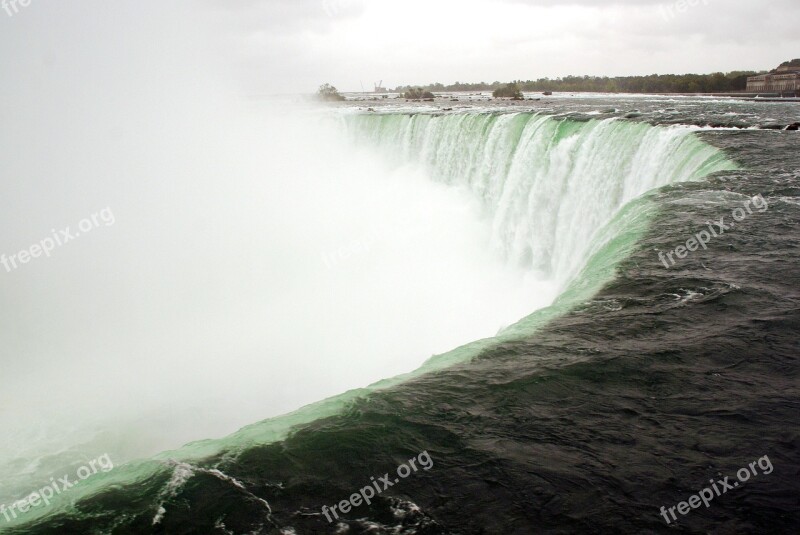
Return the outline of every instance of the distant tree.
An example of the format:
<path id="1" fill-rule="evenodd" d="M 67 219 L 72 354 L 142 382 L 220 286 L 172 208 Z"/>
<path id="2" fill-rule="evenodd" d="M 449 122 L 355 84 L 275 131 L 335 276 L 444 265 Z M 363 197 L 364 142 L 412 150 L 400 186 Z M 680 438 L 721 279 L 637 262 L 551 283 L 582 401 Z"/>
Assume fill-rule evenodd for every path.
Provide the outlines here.
<path id="1" fill-rule="evenodd" d="M 421 88 L 410 88 L 402 94 L 401 97 L 402 98 L 414 100 L 431 99 L 435 98 L 435 95 L 429 91 L 425 90 Z"/>
<path id="2" fill-rule="evenodd" d="M 327 83 L 320 86 L 317 93 L 317 97 L 321 100 L 326 101 L 344 101 L 345 99 L 338 91 L 335 87 Z"/>
<path id="3" fill-rule="evenodd" d="M 515 81 L 514 83 L 510 83 L 503 87 L 496 89 L 493 93 L 493 97 L 498 98 L 511 98 L 515 100 L 523 100 L 522 92 L 519 85 Z"/>
<path id="4" fill-rule="evenodd" d="M 458 91 L 494 91 L 495 97 L 522 98 L 521 91 L 534 92 L 554 91 L 561 92 L 615 92 L 638 93 L 648 92 L 653 93 L 687 93 L 702 92 L 717 93 L 741 91 L 745 90 L 747 77 L 767 72 L 734 71 L 729 73 L 669 75 L 656 75 L 620 77 L 574 76 L 553 79 L 541 78 L 537 80 L 519 81 L 506 84 L 496 81 L 490 84 L 482 82 L 473 84 L 460 82 L 448 85 L 438 83 L 429 85 L 423 88 L 399 87 L 396 91 L 429 91 L 434 90 L 439 92 Z M 515 86 L 520 92 L 513 91 Z"/>
<path id="5" fill-rule="evenodd" d="M 800 59 L 793 59 L 793 60 L 785 62 L 784 62 L 779 66 L 781 67 L 800 68 Z"/>

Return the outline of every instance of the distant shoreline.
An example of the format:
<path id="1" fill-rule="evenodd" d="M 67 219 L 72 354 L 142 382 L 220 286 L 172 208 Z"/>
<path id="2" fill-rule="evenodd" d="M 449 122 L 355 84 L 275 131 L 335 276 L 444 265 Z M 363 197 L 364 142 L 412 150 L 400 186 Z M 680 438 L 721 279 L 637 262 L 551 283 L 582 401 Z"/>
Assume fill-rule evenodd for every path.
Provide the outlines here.
<path id="1" fill-rule="evenodd" d="M 543 97 L 595 94 L 599 95 L 685 97 L 696 97 L 727 98 L 745 100 L 757 102 L 800 102 L 800 96 L 782 96 L 778 93 L 770 92 L 756 93 L 743 91 L 739 92 L 684 93 L 650 92 L 615 92 L 579 90 L 571 91 L 554 91 L 545 96 L 545 92 L 524 90 L 525 100 L 532 100 L 531 96 Z M 396 100 L 419 101 L 423 99 L 405 99 L 400 96 L 401 92 L 391 91 L 385 93 L 363 92 L 356 91 L 342 93 L 352 100 L 366 100 L 370 101 L 391 99 Z M 506 98 L 491 97 L 491 90 L 446 90 L 444 91 L 433 91 L 434 96 L 438 99 L 445 99 L 455 95 L 481 95 L 490 100 L 511 100 Z"/>
<path id="2" fill-rule="evenodd" d="M 438 82 L 420 86 L 410 85 L 396 87 L 394 92 L 401 92 L 417 87 L 430 92 L 471 91 L 493 91 L 504 86 L 514 84 L 523 92 L 582 92 L 659 94 L 664 93 L 674 94 L 735 93 L 746 92 L 748 77 L 764 74 L 769 71 L 732 71 L 727 73 L 718 72 L 709 74 L 655 74 L 640 76 L 566 76 L 554 79 L 542 78 L 535 80 L 513 80 L 509 83 L 500 81 L 471 83 L 457 82 L 446 85 Z"/>

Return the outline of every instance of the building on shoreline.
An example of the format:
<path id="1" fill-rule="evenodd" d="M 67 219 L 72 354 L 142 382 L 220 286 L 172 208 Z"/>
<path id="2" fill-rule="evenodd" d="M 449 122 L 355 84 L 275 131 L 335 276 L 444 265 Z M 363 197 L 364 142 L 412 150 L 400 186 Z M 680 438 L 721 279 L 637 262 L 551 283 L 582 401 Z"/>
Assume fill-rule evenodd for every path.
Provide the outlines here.
<path id="1" fill-rule="evenodd" d="M 800 94 L 800 59 L 795 59 L 791 61 L 783 63 L 776 69 L 767 74 L 749 77 L 747 81 L 747 92 L 758 93 L 768 92 L 771 93 L 789 93 Z"/>

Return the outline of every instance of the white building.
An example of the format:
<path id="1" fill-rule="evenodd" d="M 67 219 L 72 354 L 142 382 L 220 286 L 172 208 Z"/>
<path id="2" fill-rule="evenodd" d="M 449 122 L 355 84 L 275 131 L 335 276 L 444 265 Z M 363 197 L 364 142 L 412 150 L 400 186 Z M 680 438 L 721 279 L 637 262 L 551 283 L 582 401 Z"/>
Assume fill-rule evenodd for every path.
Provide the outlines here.
<path id="1" fill-rule="evenodd" d="M 747 92 L 760 93 L 766 92 L 775 93 L 794 93 L 796 94 L 800 92 L 800 58 L 790 62 L 786 62 L 770 73 L 757 76 L 749 77 L 747 81 Z"/>

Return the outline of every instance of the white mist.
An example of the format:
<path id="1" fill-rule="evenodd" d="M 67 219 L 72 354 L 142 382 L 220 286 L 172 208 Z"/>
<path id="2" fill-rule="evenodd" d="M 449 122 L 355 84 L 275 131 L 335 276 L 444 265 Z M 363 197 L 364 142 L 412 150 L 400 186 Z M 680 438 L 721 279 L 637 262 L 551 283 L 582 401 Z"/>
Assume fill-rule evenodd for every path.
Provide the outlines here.
<path id="1" fill-rule="evenodd" d="M 198 62 L 190 35 L 162 36 L 158 19 L 143 24 L 164 46 L 148 45 L 146 50 L 127 49 L 126 30 L 116 37 L 107 29 L 93 26 L 83 38 L 106 47 L 85 47 L 35 68 L 16 60 L 3 68 L 19 80 L 20 90 L 8 92 L 0 110 L 6 125 L 0 146 L 0 253 L 13 254 L 102 209 L 111 209 L 115 223 L 100 227 L 11 272 L 0 271 L 2 372 L 0 376 L 0 473 L 4 478 L 0 502 L 17 499 L 67 466 L 106 454 L 117 464 L 201 439 L 224 436 L 240 427 L 415 368 L 432 355 L 493 333 L 553 299 L 553 287 L 526 281 L 526 273 L 506 266 L 489 247 L 491 229 L 469 193 L 435 184 L 416 167 L 387 167 L 378 156 L 353 148 L 327 110 L 241 98 L 222 83 L 216 71 Z M 61 28 L 64 39 L 78 39 L 79 29 Z M 123 68 L 111 52 L 129 55 Z"/>

